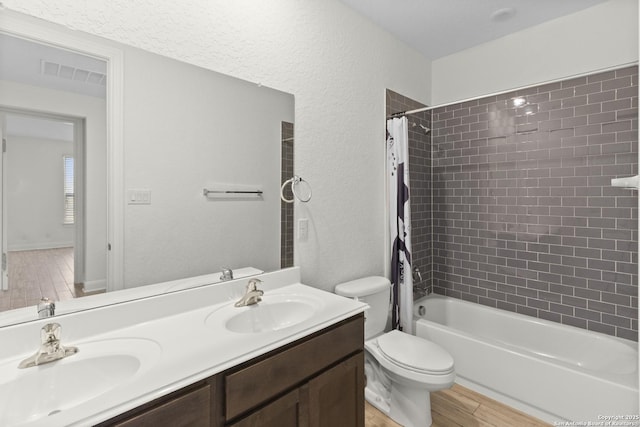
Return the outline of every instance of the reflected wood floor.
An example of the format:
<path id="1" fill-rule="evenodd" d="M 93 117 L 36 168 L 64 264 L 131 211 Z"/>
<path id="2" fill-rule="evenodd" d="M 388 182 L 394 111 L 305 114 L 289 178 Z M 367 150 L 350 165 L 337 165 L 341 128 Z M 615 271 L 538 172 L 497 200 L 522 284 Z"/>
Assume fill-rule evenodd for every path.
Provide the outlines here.
<path id="1" fill-rule="evenodd" d="M 84 295 L 81 286 L 74 286 L 74 252 L 73 247 L 20 251 L 10 251 L 7 255 L 9 290 L 0 292 L 0 310 L 20 308 L 28 306 L 37 305 L 42 297 L 48 297 L 57 301 L 69 300 Z"/>
<path id="2" fill-rule="evenodd" d="M 464 387 L 455 383 L 452 388 L 431 393 L 432 416 L 433 420 L 432 427 L 487 427 L 491 426 L 498 427 L 547 427 L 551 425 Z M 365 427 L 401 427 L 366 401 L 365 416 Z"/>

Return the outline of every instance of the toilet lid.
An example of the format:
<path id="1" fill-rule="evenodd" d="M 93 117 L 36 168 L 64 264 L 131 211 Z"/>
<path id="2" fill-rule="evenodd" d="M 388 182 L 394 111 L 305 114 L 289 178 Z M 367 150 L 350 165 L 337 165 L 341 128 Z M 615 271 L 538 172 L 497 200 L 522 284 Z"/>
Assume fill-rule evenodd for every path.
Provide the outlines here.
<path id="1" fill-rule="evenodd" d="M 405 333 L 394 330 L 380 336 L 377 340 L 378 346 L 384 355 L 395 363 L 409 369 L 425 373 L 440 374 L 444 374 L 452 371 L 454 362 L 452 356 L 440 346 L 427 340 Z"/>

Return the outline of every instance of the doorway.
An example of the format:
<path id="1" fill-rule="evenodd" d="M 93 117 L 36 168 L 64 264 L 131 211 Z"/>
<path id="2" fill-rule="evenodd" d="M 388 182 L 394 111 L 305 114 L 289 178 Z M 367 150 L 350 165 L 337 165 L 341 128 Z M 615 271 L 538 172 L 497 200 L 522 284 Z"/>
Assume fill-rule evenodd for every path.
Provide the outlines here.
<path id="1" fill-rule="evenodd" d="M 42 113 L 27 110 L 0 108 L 3 136 L 1 169 L 2 199 L 0 233 L 2 244 L 2 292 L 0 296 L 0 305 L 5 309 L 14 309 L 37 304 L 43 296 L 58 301 L 71 299 L 83 294 L 85 241 L 84 236 L 85 211 L 84 206 L 85 171 L 84 162 L 85 143 L 84 120 L 80 118 Z"/>
<path id="2" fill-rule="evenodd" d="M 85 147 L 84 160 L 86 189 L 82 192 L 76 187 L 75 192 L 84 196 L 84 204 L 77 204 L 85 209 L 85 220 L 83 229 L 76 226 L 76 239 L 83 242 L 84 260 L 74 252 L 74 282 L 78 283 L 77 275 L 81 273 L 86 293 L 96 293 L 123 288 L 124 243 L 123 214 L 124 210 L 123 165 L 123 52 L 119 49 L 87 36 L 10 11 L 3 11 L 3 18 L 0 22 L 0 109 L 4 106 L 84 118 Z M 0 311 L 6 309 L 0 300 Z M 79 236 L 84 232 L 84 240 Z"/>

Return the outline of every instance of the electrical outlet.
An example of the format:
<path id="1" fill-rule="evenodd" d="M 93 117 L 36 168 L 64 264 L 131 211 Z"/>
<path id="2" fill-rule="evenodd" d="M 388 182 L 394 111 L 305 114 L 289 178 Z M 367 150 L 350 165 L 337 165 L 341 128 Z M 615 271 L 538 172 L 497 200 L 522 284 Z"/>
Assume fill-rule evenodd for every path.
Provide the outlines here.
<path id="1" fill-rule="evenodd" d="M 308 226 L 309 228 L 308 220 L 307 218 L 303 218 L 298 220 L 298 240 L 301 241 L 306 241 L 308 238 Z"/>

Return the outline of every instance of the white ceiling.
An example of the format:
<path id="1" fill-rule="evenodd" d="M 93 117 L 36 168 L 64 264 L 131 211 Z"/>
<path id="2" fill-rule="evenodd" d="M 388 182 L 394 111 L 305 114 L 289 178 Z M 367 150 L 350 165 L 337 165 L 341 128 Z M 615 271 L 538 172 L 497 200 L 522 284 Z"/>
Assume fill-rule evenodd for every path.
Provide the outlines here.
<path id="1" fill-rule="evenodd" d="M 341 0 L 341 1 L 388 31 L 432 60 L 478 45 L 565 15 L 571 14 L 606 1 L 607 0 Z M 497 12 L 499 16 L 492 19 L 492 15 Z"/>

